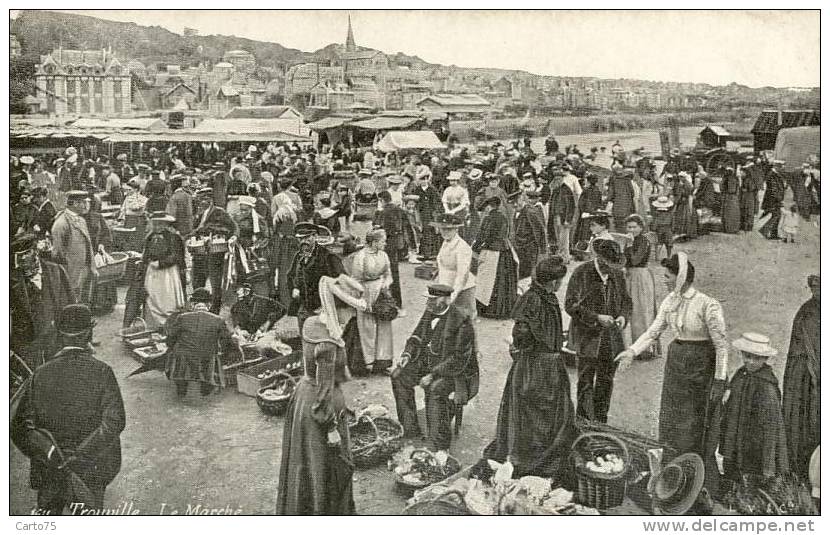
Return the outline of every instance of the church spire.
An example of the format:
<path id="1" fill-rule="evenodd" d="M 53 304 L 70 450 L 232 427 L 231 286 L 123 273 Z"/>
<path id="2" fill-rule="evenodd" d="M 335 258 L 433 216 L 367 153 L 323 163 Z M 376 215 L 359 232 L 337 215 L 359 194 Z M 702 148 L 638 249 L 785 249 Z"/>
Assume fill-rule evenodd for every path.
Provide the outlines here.
<path id="1" fill-rule="evenodd" d="M 356 45 L 352 28 L 350 14 L 348 16 L 348 29 L 346 42 L 345 46 L 347 52 L 356 52 Z"/>

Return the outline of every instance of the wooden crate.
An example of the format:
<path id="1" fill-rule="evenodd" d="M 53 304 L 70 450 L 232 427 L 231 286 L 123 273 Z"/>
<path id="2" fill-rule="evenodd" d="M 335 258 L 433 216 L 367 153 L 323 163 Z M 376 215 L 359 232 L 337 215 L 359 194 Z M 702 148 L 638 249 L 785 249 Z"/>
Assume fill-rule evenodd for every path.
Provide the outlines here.
<path id="1" fill-rule="evenodd" d="M 253 397 L 257 395 L 258 390 L 264 386 L 265 379 L 259 379 L 257 376 L 261 373 L 268 371 L 285 371 L 291 373 L 302 373 L 302 352 L 295 351 L 290 355 L 266 360 L 254 365 L 245 367 L 237 371 L 236 376 L 237 390 L 241 393 Z M 289 370 L 287 365 L 300 363 L 300 366 Z"/>

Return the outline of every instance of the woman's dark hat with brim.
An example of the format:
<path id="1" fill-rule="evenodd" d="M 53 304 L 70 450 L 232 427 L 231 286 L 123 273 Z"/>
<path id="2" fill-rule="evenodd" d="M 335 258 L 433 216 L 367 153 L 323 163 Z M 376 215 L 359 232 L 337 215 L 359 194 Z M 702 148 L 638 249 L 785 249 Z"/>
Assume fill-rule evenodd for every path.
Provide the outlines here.
<path id="1" fill-rule="evenodd" d="M 625 265 L 625 258 L 620 249 L 619 245 L 615 240 L 599 239 L 594 241 L 592 247 L 598 258 L 601 258 L 607 265 L 613 269 L 622 269 Z"/>
<path id="2" fill-rule="evenodd" d="M 459 217 L 457 215 L 444 213 L 439 216 L 436 221 L 429 223 L 434 227 L 441 229 L 459 228 L 464 226 L 464 221 Z"/>
<path id="3" fill-rule="evenodd" d="M 601 210 L 597 210 L 592 212 L 588 218 L 588 222 L 597 222 L 607 227 L 610 227 L 610 223 L 611 215 L 609 212 Z"/>
<path id="4" fill-rule="evenodd" d="M 535 280 L 541 284 L 545 284 L 550 281 L 562 279 L 567 273 L 567 267 L 565 264 L 564 259 L 560 256 L 557 255 L 540 260 L 535 267 Z"/>
<path id="5" fill-rule="evenodd" d="M 90 195 L 88 191 L 80 190 L 72 190 L 67 193 L 67 202 L 72 202 L 84 199 L 89 198 Z"/>
<path id="6" fill-rule="evenodd" d="M 334 243 L 335 240 L 330 231 L 327 227 L 322 226 L 309 222 L 300 222 L 295 227 L 295 237 L 298 239 L 304 239 L 313 236 L 317 238 L 317 243 L 323 245 L 328 245 Z"/>
<path id="7" fill-rule="evenodd" d="M 679 456 L 674 459 L 649 482 L 649 490 L 654 499 L 654 515 L 683 515 L 694 505 L 704 485 L 705 471 L 704 463 L 701 457 L 694 453 L 687 453 Z"/>
<path id="8" fill-rule="evenodd" d="M 661 266 L 665 268 L 676 275 L 680 272 L 679 258 L 677 254 L 673 254 L 670 258 L 665 258 L 661 260 Z M 691 261 L 687 259 L 687 271 L 689 268 L 694 269 L 694 267 Z"/>
<path id="9" fill-rule="evenodd" d="M 71 336 L 80 334 L 94 327 L 96 323 L 93 318 L 92 312 L 88 306 L 84 304 L 72 304 L 64 307 L 61 311 L 56 321 L 55 326 L 56 330 L 61 334 Z"/>

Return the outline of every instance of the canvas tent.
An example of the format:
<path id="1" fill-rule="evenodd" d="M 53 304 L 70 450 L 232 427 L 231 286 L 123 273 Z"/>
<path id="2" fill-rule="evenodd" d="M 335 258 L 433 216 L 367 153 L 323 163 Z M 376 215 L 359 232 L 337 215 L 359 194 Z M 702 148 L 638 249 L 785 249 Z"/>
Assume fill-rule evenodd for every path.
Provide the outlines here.
<path id="1" fill-rule="evenodd" d="M 391 152 L 410 149 L 442 149 L 446 146 L 441 143 L 435 133 L 431 131 L 389 131 L 377 144 L 375 148 L 383 152 Z"/>

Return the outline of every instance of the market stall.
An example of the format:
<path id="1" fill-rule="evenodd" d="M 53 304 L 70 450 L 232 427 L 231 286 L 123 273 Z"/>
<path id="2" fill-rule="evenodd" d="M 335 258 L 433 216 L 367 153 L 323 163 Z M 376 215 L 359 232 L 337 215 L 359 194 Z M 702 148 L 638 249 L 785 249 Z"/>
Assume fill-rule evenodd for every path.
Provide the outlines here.
<path id="1" fill-rule="evenodd" d="M 446 149 L 446 146 L 440 141 L 435 133 L 431 131 L 390 131 L 376 144 L 375 148 L 383 152 L 395 152 L 417 150 L 439 150 Z"/>

